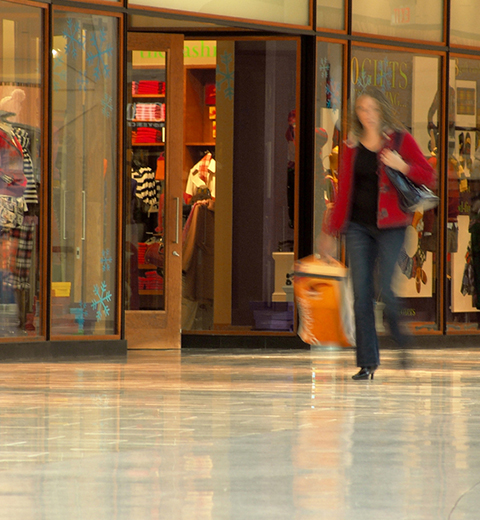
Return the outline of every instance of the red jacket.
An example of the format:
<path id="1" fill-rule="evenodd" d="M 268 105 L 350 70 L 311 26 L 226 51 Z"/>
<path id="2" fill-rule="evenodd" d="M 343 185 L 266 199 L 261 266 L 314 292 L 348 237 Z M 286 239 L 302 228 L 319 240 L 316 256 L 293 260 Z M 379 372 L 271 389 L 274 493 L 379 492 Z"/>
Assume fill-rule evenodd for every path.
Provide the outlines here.
<path id="1" fill-rule="evenodd" d="M 328 232 L 332 234 L 345 231 L 349 221 L 354 185 L 354 166 L 358 147 L 343 143 L 338 181 L 338 195 L 325 227 Z M 377 219 L 377 228 L 390 228 L 407 226 L 412 222 L 413 213 L 406 213 L 400 209 L 397 191 L 390 181 L 383 167 L 383 163 L 379 162 L 378 174 L 379 178 L 379 189 Z M 409 133 L 405 132 L 398 151 L 402 158 L 410 167 L 407 177 L 417 184 L 424 184 L 432 189 L 436 187 L 436 173 L 432 167 L 427 161 L 413 138 Z M 385 147 L 393 148 L 393 133 L 390 141 Z"/>
<path id="2" fill-rule="evenodd" d="M 27 183 L 27 179 L 24 173 L 23 152 L 20 144 L 18 140 L 12 133 L 8 133 L 0 128 L 0 194 L 16 197 L 21 197 L 25 190 Z M 4 174 L 11 178 L 11 182 L 7 182 L 2 176 Z"/>

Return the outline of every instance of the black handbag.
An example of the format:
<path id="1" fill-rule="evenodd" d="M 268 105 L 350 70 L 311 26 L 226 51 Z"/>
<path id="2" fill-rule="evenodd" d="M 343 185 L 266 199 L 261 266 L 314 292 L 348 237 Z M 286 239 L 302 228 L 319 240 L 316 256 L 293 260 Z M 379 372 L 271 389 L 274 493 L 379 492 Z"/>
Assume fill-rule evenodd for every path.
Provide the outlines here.
<path id="1" fill-rule="evenodd" d="M 389 167 L 385 165 L 384 168 L 387 175 L 399 194 L 399 201 L 401 209 L 406 212 L 424 211 L 424 212 L 437 206 L 439 202 L 439 198 L 434 193 L 434 192 L 424 185 L 417 185 L 398 170 Z M 397 143 L 401 135 L 397 132 L 395 135 L 395 148 L 399 147 Z"/>

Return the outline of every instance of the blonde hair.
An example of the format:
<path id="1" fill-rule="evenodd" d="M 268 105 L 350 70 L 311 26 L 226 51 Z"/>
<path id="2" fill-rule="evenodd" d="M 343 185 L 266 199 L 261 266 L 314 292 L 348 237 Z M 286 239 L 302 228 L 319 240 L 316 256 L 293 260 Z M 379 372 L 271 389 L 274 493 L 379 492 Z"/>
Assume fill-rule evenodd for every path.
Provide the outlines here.
<path id="1" fill-rule="evenodd" d="M 350 130 L 353 137 L 357 140 L 363 135 L 363 126 L 360 121 L 356 112 L 356 105 L 359 99 L 364 96 L 367 96 L 377 101 L 381 112 L 381 121 L 382 119 L 381 130 L 384 134 L 392 131 L 396 131 L 400 132 L 405 130 L 404 126 L 398 118 L 395 109 L 382 90 L 377 87 L 372 86 L 368 86 L 357 96 L 352 110 L 351 111 L 351 119 Z"/>

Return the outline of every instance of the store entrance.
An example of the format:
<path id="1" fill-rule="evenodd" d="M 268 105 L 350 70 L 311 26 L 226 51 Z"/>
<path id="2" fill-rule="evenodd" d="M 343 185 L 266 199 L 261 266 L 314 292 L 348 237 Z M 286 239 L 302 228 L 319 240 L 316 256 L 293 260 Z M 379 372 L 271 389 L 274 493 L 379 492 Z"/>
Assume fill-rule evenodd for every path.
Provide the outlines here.
<path id="1" fill-rule="evenodd" d="M 296 215 L 300 209 L 295 206 L 298 178 L 296 108 L 298 104 L 297 88 L 299 40 L 293 38 L 233 38 L 184 40 L 185 91 L 183 199 L 184 204 L 182 329 L 184 345 L 193 335 L 216 334 L 293 334 L 294 322 L 293 288 L 291 281 L 295 251 Z"/>
<path id="2" fill-rule="evenodd" d="M 187 336 L 208 334 L 294 334 L 293 288 L 290 279 L 293 269 L 297 213 L 298 155 L 296 118 L 299 39 L 294 38 L 260 39 L 225 38 L 183 41 L 181 35 L 130 33 L 128 38 L 127 161 L 129 200 L 126 217 L 126 330 L 129 348 L 176 348 Z"/>
<path id="3" fill-rule="evenodd" d="M 129 33 L 128 39 L 126 119 L 127 133 L 127 180 L 125 186 L 126 195 L 125 286 L 125 330 L 129 348 L 155 349 L 164 348 L 180 348 L 181 313 L 182 253 L 182 224 L 181 215 L 183 144 L 183 37 L 179 35 Z"/>

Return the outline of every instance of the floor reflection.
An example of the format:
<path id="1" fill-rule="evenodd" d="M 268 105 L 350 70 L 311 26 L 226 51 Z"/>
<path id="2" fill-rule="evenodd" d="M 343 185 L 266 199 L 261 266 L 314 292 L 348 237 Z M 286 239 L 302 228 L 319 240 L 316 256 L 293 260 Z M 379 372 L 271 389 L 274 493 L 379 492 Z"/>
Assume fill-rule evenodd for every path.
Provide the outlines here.
<path id="1" fill-rule="evenodd" d="M 87 517 L 117 520 L 148 519 L 296 519 L 387 520 L 477 519 L 480 502 L 480 385 L 480 350 L 412 350 L 412 368 L 400 370 L 396 351 L 383 351 L 382 364 L 373 381 L 352 381 L 355 354 L 350 350 L 279 351 L 209 350 L 130 352 L 127 363 L 3 364 L 0 368 L 0 519 L 62 519 Z"/>

